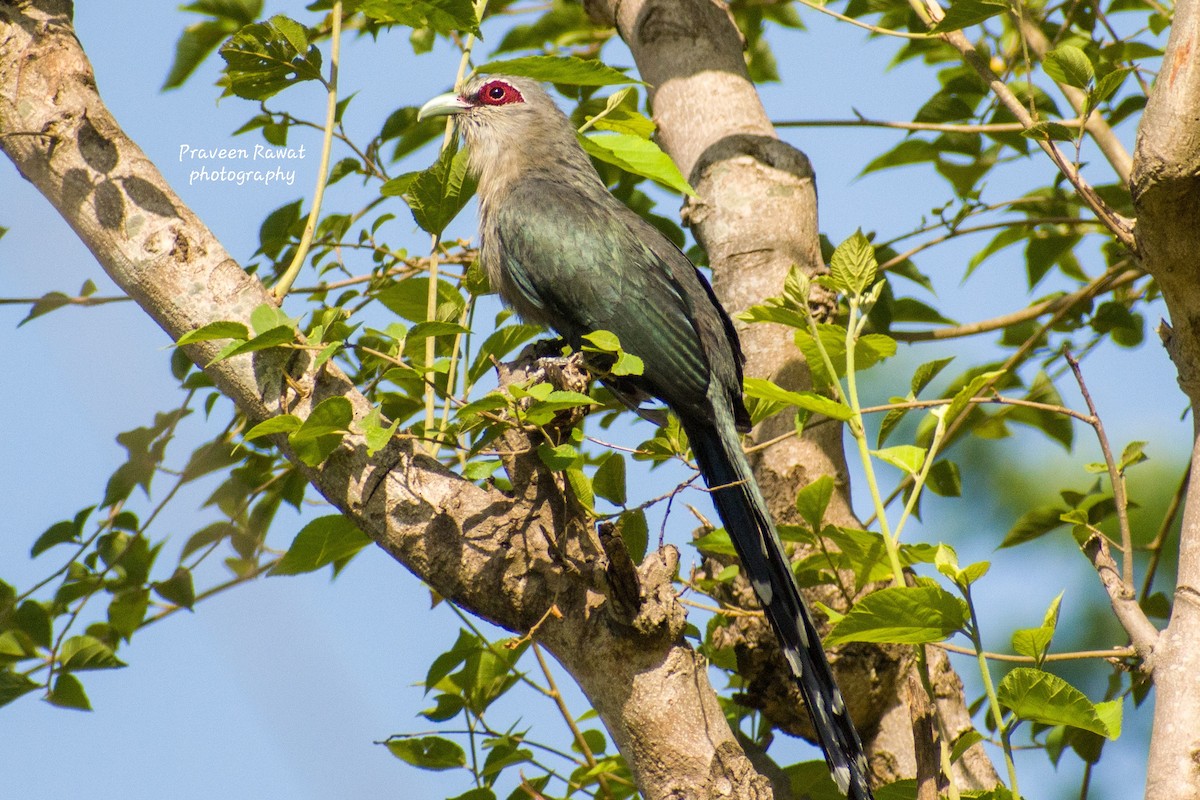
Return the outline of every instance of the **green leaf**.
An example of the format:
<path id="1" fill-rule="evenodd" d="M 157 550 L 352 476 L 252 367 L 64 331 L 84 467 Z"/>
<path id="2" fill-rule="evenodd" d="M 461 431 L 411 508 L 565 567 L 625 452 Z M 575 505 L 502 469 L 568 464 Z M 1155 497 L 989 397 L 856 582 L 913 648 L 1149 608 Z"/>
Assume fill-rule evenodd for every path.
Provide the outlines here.
<path id="1" fill-rule="evenodd" d="M 52 646 L 52 622 L 45 606 L 41 603 L 31 599 L 26 599 L 17 609 L 14 617 L 17 627 L 31 638 L 34 643 L 48 649 Z"/>
<path id="2" fill-rule="evenodd" d="M 997 688 L 997 698 L 1001 706 L 1008 708 L 1020 719 L 1051 725 L 1066 725 L 1089 731 L 1102 736 L 1109 736 L 1109 729 L 1100 719 L 1093 704 L 1085 695 L 1058 676 L 1033 668 L 1017 667 L 1007 674 Z"/>
<path id="3" fill-rule="evenodd" d="M 820 348 L 809 329 L 797 329 L 794 334 L 795 342 L 804 354 L 813 375 L 814 383 L 819 389 L 832 385 L 835 380 L 843 376 L 846 370 L 846 329 L 836 324 L 822 323 L 816 326 Z M 865 370 L 896 353 L 896 341 L 887 336 L 880 334 L 866 334 L 858 338 L 855 344 L 855 363 L 857 372 Z M 836 375 L 830 377 L 821 356 L 820 349 L 824 349 L 833 365 Z"/>
<path id="4" fill-rule="evenodd" d="M 95 507 L 90 506 L 77 513 L 73 520 L 64 520 L 54 524 L 39 536 L 31 548 L 30 557 L 35 558 L 43 552 L 59 544 L 68 543 L 77 543 L 81 541 L 82 531 L 88 517 Z"/>
<path id="5" fill-rule="evenodd" d="M 794 406 L 838 420 L 847 421 L 853 418 L 854 413 L 847 405 L 814 392 L 797 392 L 783 389 L 769 380 L 754 378 L 744 378 L 745 395 L 754 398 Z"/>
<path id="6" fill-rule="evenodd" d="M 915 370 L 911 382 L 911 391 L 914 397 L 919 396 L 920 392 L 953 360 L 953 357 L 947 357 L 922 364 Z"/>
<path id="7" fill-rule="evenodd" d="M 1090 102 L 1094 107 L 1110 99 L 1119 89 L 1121 85 L 1132 70 L 1129 66 L 1115 69 L 1096 79 L 1096 84 L 1090 96 Z"/>
<path id="8" fill-rule="evenodd" d="M 952 763 L 956 763 L 965 753 L 970 748 L 977 743 L 985 741 L 985 737 L 973 728 L 961 734 L 955 741 L 950 757 Z"/>
<path id="9" fill-rule="evenodd" d="M 353 410 L 351 402 L 346 397 L 336 396 L 325 399 L 314 408 L 307 419 L 303 421 L 299 428 L 289 435 L 289 442 L 300 459 L 310 467 L 318 466 L 339 446 L 353 419 Z"/>
<path id="10" fill-rule="evenodd" d="M 933 143 L 919 138 L 907 138 L 889 151 L 871 161 L 864 167 L 859 176 L 864 176 L 872 172 L 894 167 L 936 161 L 938 157 L 938 151 Z"/>
<path id="11" fill-rule="evenodd" d="M 416 30 L 430 29 L 446 36 L 456 31 L 480 35 L 477 17 L 471 0 L 364 0 L 359 9 L 365 16 L 375 21 L 385 23 L 397 23 Z"/>
<path id="12" fill-rule="evenodd" d="M 404 319 L 418 323 L 427 321 L 429 282 L 428 277 L 413 277 L 397 281 L 375 293 L 375 298 L 391 311 Z M 438 280 L 437 288 L 435 319 L 441 321 L 457 322 L 461 318 L 465 303 L 462 295 L 454 285 L 444 280 Z"/>
<path id="13" fill-rule="evenodd" d="M 655 123 L 637 110 L 637 95 L 634 87 L 626 87 L 616 92 L 606 100 L 605 108 L 597 115 L 588 117 L 587 122 L 597 130 L 609 131 L 634 135 L 647 140 L 654 134 L 656 128 Z"/>
<path id="14" fill-rule="evenodd" d="M 244 340 L 249 338 L 249 332 L 244 324 L 232 321 L 217 321 L 203 326 L 187 333 L 180 337 L 175 345 L 180 346 L 193 343 L 223 339 L 233 339 Z"/>
<path id="15" fill-rule="evenodd" d="M 389 444 L 398 429 L 400 420 L 394 420 L 388 425 L 384 425 L 381 411 L 378 407 L 374 407 L 360 423 L 367 446 L 368 456 L 373 456 Z"/>
<path id="16" fill-rule="evenodd" d="M 564 473 L 575 497 L 579 502 L 591 515 L 595 516 L 595 496 L 590 479 L 579 466 L 572 466 L 565 469 Z"/>
<path id="17" fill-rule="evenodd" d="M 801 489 L 797 494 L 795 504 L 798 512 L 813 530 L 818 532 L 821 528 L 824 516 L 833 494 L 834 488 L 834 478 L 827 474 L 819 477 Z"/>
<path id="18" fill-rule="evenodd" d="M 625 460 L 622 454 L 618 452 L 611 452 L 605 458 L 596 471 L 593 478 L 593 488 L 596 495 L 618 506 L 623 506 L 627 501 L 626 482 L 626 467 Z"/>
<path id="19" fill-rule="evenodd" d="M 351 520 L 340 513 L 317 518 L 304 526 L 295 537 L 287 552 L 276 566 L 271 569 L 270 575 L 294 575 L 312 572 L 331 564 L 343 564 L 372 542 L 371 538 L 362 532 Z"/>
<path id="20" fill-rule="evenodd" d="M 1054 635 L 1054 629 L 1043 627 L 1021 629 L 1014 631 L 1011 642 L 1014 652 L 1034 659 L 1037 664 L 1041 664 Z"/>
<path id="21" fill-rule="evenodd" d="M 869 451 L 873 456 L 914 476 L 919 472 L 924 463 L 927 453 L 927 449 L 911 445 L 899 445 L 888 448 Z"/>
<path id="22" fill-rule="evenodd" d="M 88 711 L 92 710 L 90 703 L 79 679 L 73 675 L 66 673 L 60 673 L 56 679 L 54 687 L 45 700 L 58 707 Z"/>
<path id="23" fill-rule="evenodd" d="M 465 753 L 459 745 L 445 738 L 433 736 L 393 739 L 387 741 L 387 747 L 392 754 L 411 765 L 427 770 L 438 771 L 465 767 L 467 762 Z"/>
<path id="24" fill-rule="evenodd" d="M 890 587 L 868 595 L 857 603 L 826 637 L 827 644 L 831 646 L 852 642 L 897 643 L 921 644 L 944 640 L 965 626 L 967 618 L 965 607 L 962 601 L 938 587 Z"/>
<path id="25" fill-rule="evenodd" d="M 294 327 L 288 326 L 278 326 L 233 347 L 224 349 L 209 362 L 209 366 L 223 360 L 243 354 L 265 350 L 294 342 L 297 333 Z"/>
<path id="26" fill-rule="evenodd" d="M 294 415 L 284 414 L 266 420 L 250 429 L 244 436 L 247 441 L 279 433 L 290 433 L 300 428 L 302 421 Z"/>
<path id="27" fill-rule="evenodd" d="M 458 214 L 475 193 L 477 183 L 467 170 L 467 152 L 451 146 L 443 149 L 435 163 L 417 175 L 408 186 L 404 196 L 418 225 L 431 234 L 440 235 L 446 227 Z"/>
<path id="28" fill-rule="evenodd" d="M 1044 506 L 1029 511 L 1022 515 L 1006 535 L 999 547 L 1011 547 L 1038 538 L 1058 528 L 1064 524 L 1062 516 L 1068 509 L 1058 506 Z"/>
<path id="29" fill-rule="evenodd" d="M 733 545 L 728 533 L 723 527 L 709 532 L 693 540 L 693 545 L 701 552 L 714 555 L 737 556 L 737 552 Z"/>
<path id="30" fill-rule="evenodd" d="M 146 613 L 149 607 L 150 591 L 143 587 L 123 592 L 115 596 L 109 604 L 107 611 L 108 622 L 127 642 L 145 620 Z"/>
<path id="31" fill-rule="evenodd" d="M 696 193 L 667 154 L 662 151 L 653 141 L 629 134 L 619 133 L 603 133 L 598 135 L 576 137 L 584 150 L 591 156 L 599 160 L 616 166 L 630 173 L 650 179 L 668 188 L 683 194 L 696 197 Z"/>
<path id="32" fill-rule="evenodd" d="M 253 22 L 262 15 L 262 0 L 201 0 L 181 7 L 181 10 L 211 15 L 211 19 L 187 26 L 177 42 L 175 58 L 162 89 L 175 88 L 182 85 L 193 72 L 222 41 L 242 27 Z"/>
<path id="33" fill-rule="evenodd" d="M 3 669 L 0 673 L 0 708 L 12 702 L 22 696 L 41 687 L 39 683 L 22 674 Z"/>
<path id="34" fill-rule="evenodd" d="M 597 60 L 587 60 L 575 57 L 551 56 L 530 56 L 521 58 L 488 62 L 475 70 L 480 74 L 501 74 L 528 77 L 539 81 L 580 86 L 599 86 L 629 84 L 640 84 L 641 82 Z"/>
<path id="35" fill-rule="evenodd" d="M 168 580 L 151 584 L 154 591 L 161 597 L 169 602 L 188 609 L 193 609 L 196 597 L 193 578 L 191 571 L 185 567 L 179 566 Z"/>
<path id="36" fill-rule="evenodd" d="M 634 564 L 640 564 L 647 552 L 649 535 L 647 522 L 644 510 L 639 508 L 623 512 L 618 519 L 618 530 Z"/>
<path id="37" fill-rule="evenodd" d="M 956 392 L 943 417 L 947 425 L 951 425 L 958 416 L 965 411 L 970 404 L 972 399 L 987 385 L 991 384 L 1005 373 L 998 371 L 986 371 L 975 376 Z"/>
<path id="38" fill-rule="evenodd" d="M 225 75 L 222 80 L 233 93 L 250 100 L 264 100 L 296 83 L 313 80 L 322 80 L 321 70 L 322 60 L 319 49 L 309 43 L 303 26 L 287 17 L 278 15 L 267 21 L 244 26 L 219 50 L 226 63 Z"/>
<path id="39" fill-rule="evenodd" d="M 573 464 L 580 455 L 575 447 L 569 443 L 553 446 L 543 442 L 538 448 L 538 454 L 543 463 L 550 469 L 554 471 L 563 471 Z"/>
<path id="40" fill-rule="evenodd" d="M 926 486 L 935 494 L 945 497 L 960 497 L 962 493 L 962 484 L 960 472 L 956 463 L 946 459 L 934 463 L 929 472 L 926 479 Z"/>
<path id="41" fill-rule="evenodd" d="M 1063 44 L 1057 47 L 1046 55 L 1043 61 L 1043 68 L 1048 75 L 1057 82 L 1083 89 L 1094 79 L 1094 69 L 1085 52 L 1076 46 Z"/>
<path id="42" fill-rule="evenodd" d="M 836 248 L 830 260 L 830 277 L 835 288 L 848 295 L 860 295 L 875 282 L 878 264 L 871 243 L 859 229 Z"/>
<path id="43" fill-rule="evenodd" d="M 992 17 L 1003 13 L 1008 10 L 1008 4 L 999 0 L 953 0 L 943 19 L 930 29 L 935 33 L 942 33 L 957 30 L 978 24 Z"/>
<path id="44" fill-rule="evenodd" d="M 59 649 L 58 656 L 61 670 L 67 672 L 121 668 L 127 665 L 118 659 L 110 647 L 92 636 L 81 635 L 68 638 Z"/>

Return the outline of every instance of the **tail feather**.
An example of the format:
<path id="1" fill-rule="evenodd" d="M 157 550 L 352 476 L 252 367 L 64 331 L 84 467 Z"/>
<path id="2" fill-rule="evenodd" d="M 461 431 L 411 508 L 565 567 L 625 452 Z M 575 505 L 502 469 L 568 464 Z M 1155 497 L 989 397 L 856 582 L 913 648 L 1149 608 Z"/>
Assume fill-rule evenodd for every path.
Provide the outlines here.
<path id="1" fill-rule="evenodd" d="M 827 660 L 809 610 L 798 589 L 790 565 L 742 449 L 731 413 L 721 404 L 716 404 L 714 421 L 683 422 L 704 479 L 711 490 L 715 506 L 729 534 L 747 576 L 772 627 L 809 710 L 831 773 L 840 790 L 852 800 L 871 800 L 866 757 Z"/>

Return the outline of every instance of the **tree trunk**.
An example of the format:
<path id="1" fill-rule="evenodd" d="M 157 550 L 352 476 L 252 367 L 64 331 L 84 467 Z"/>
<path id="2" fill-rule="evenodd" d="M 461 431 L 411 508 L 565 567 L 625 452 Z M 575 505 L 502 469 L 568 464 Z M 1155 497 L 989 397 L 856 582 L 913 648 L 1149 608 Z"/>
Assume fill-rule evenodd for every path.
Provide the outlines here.
<path id="1" fill-rule="evenodd" d="M 1139 253 L 1145 267 L 1157 281 L 1170 312 L 1171 324 L 1160 329 L 1165 345 L 1178 370 L 1180 384 L 1191 402 L 1193 418 L 1200 403 L 1200 276 L 1197 271 L 1197 255 L 1200 251 L 1200 100 L 1200 2 L 1183 0 L 1177 4 L 1161 68 L 1140 124 L 1134 158 L 1132 190 L 1138 220 L 1136 230 Z M 1192 472 L 1182 524 L 1177 582 L 1170 622 L 1155 646 L 1152 660 L 1155 689 L 1155 709 L 1145 795 L 1152 800 L 1200 797 L 1200 540 L 1200 485 L 1194 470 L 1200 459 L 1193 449 Z"/>

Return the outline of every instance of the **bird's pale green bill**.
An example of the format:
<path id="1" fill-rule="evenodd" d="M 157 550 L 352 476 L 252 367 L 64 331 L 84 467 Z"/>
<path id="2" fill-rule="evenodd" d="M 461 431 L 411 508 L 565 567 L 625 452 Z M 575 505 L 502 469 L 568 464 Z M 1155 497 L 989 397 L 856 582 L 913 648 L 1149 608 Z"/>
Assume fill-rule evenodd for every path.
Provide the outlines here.
<path id="1" fill-rule="evenodd" d="M 418 111 L 418 121 L 434 117 L 454 115 L 462 113 L 472 107 L 469 102 L 463 99 L 456 92 L 449 92 L 437 96 L 426 102 Z"/>

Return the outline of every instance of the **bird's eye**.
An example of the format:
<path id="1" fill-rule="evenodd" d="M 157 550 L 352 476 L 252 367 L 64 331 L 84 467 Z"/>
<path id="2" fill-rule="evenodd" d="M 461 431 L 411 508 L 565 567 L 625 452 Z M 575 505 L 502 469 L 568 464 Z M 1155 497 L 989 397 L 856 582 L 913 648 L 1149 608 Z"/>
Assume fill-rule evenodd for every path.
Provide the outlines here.
<path id="1" fill-rule="evenodd" d="M 496 106 L 523 102 L 523 98 L 519 91 L 511 84 L 500 80 L 496 80 L 485 84 L 481 88 L 478 94 L 481 104 Z"/>

